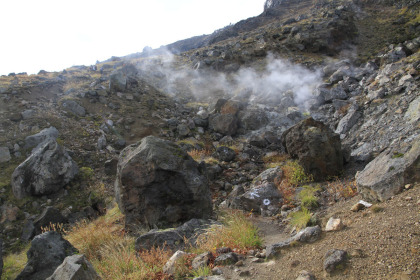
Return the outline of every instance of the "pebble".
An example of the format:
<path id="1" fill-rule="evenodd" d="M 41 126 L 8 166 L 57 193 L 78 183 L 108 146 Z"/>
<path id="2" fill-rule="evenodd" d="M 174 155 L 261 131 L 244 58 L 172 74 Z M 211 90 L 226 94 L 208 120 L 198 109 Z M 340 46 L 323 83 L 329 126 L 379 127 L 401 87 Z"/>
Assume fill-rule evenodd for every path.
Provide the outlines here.
<path id="1" fill-rule="evenodd" d="M 259 263 L 263 262 L 263 259 L 262 258 L 258 258 L 256 257 L 251 259 L 251 263 Z"/>

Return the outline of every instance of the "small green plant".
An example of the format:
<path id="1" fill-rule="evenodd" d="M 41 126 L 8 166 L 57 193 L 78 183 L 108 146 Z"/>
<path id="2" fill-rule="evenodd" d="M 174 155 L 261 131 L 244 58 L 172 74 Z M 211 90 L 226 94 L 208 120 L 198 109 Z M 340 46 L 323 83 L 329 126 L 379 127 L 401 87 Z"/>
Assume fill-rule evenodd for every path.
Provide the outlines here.
<path id="1" fill-rule="evenodd" d="M 302 207 L 302 209 L 296 212 L 289 214 L 289 216 L 291 219 L 290 223 L 298 230 L 304 228 L 310 223 L 312 216 L 311 212 L 306 208 Z"/>
<path id="2" fill-rule="evenodd" d="M 221 214 L 222 225 L 213 225 L 204 233 L 199 236 L 196 243 L 197 243 L 199 252 L 210 251 L 214 252 L 216 248 L 225 247 L 235 248 L 246 251 L 246 250 L 260 247 L 262 244 L 262 240 L 259 235 L 259 231 L 257 227 L 253 225 L 246 215 L 240 211 L 235 211 L 231 210 Z"/>
<path id="3" fill-rule="evenodd" d="M 378 205 L 373 205 L 371 208 L 371 212 L 374 213 L 378 213 L 383 211 L 384 209 L 384 208 Z"/>
<path id="4" fill-rule="evenodd" d="M 392 157 L 392 159 L 400 158 L 404 157 L 404 154 L 403 153 L 395 152 Z"/>
<path id="5" fill-rule="evenodd" d="M 85 181 L 89 181 L 93 178 L 94 172 L 94 170 L 92 168 L 88 167 L 81 167 L 80 170 L 80 177 L 83 178 L 81 179 Z"/>
<path id="6" fill-rule="evenodd" d="M 195 270 L 191 271 L 191 275 L 192 274 L 194 278 L 199 277 L 204 277 L 209 276 L 213 273 L 211 273 L 211 268 L 208 266 L 203 266 Z"/>
<path id="7" fill-rule="evenodd" d="M 314 209 L 318 207 L 319 205 L 318 198 L 317 198 L 313 195 L 318 191 L 321 189 L 318 187 L 314 187 L 307 185 L 305 185 L 301 191 L 298 196 L 301 201 L 301 205 L 306 208 L 309 209 Z"/>
<path id="8" fill-rule="evenodd" d="M 298 161 L 291 160 L 286 163 L 286 165 L 282 167 L 283 171 L 285 172 L 285 176 L 289 184 L 296 186 L 301 183 L 313 182 L 313 176 L 311 175 L 306 174 L 303 167 L 298 163 Z"/>
<path id="9" fill-rule="evenodd" d="M 16 278 L 18 274 L 22 271 L 25 266 L 27 262 L 27 254 L 26 254 L 30 247 L 30 244 L 27 244 L 25 248 L 21 251 L 18 253 L 13 253 L 8 255 L 4 257 L 3 262 L 4 262 L 3 271 L 1 278 L 1 280 L 11 280 Z"/>
<path id="10" fill-rule="evenodd" d="M 284 174 L 284 178 L 279 182 L 274 182 L 277 186 L 285 201 L 285 203 L 289 203 L 294 199 L 296 188 L 299 184 L 304 183 L 308 183 L 313 181 L 313 176 L 306 174 L 303 168 L 297 161 L 293 160 L 289 160 L 281 168 Z"/>

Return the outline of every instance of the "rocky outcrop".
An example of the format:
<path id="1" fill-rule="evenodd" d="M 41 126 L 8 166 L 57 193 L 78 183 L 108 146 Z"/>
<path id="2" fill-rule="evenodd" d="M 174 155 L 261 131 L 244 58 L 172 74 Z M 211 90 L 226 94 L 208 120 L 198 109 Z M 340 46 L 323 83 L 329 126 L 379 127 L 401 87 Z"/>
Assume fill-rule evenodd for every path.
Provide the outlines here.
<path id="1" fill-rule="evenodd" d="M 45 280 L 97 280 L 101 279 L 94 269 L 92 265 L 86 258 L 84 255 L 73 255 L 65 258 L 62 264 L 59 266 L 57 268 L 51 276 Z"/>
<path id="2" fill-rule="evenodd" d="M 32 240 L 30 248 L 27 253 L 28 261 L 22 272 L 17 276 L 16 280 L 44 280 L 53 274 L 56 268 L 63 262 L 66 257 L 77 253 L 77 249 L 72 246 L 68 241 L 63 239 L 59 233 L 52 231 L 50 231 L 37 236 Z"/>
<path id="3" fill-rule="evenodd" d="M 72 159 L 64 148 L 57 143 L 54 139 L 49 139 L 38 146 L 28 158 L 16 168 L 12 175 L 11 181 L 13 192 L 16 198 L 21 199 L 27 195 L 38 196 L 46 195 L 54 193 L 60 190 L 74 178 L 78 172 L 78 168 L 76 163 Z"/>
<path id="4" fill-rule="evenodd" d="M 387 150 L 383 152 L 366 166 L 364 170 L 360 172 L 356 175 L 356 179 L 358 186 L 358 191 L 366 200 L 377 201 L 384 201 L 399 193 L 406 184 L 413 183 L 420 180 L 420 139 L 417 139 L 412 148 L 405 153 L 404 154 L 395 150 Z"/>
<path id="5" fill-rule="evenodd" d="M 282 143 L 286 149 L 287 153 L 293 158 L 297 158 L 307 174 L 312 174 L 315 180 L 322 180 L 330 176 L 334 176 L 339 175 L 343 168 L 343 158 L 340 139 L 338 135 L 333 133 L 329 128 L 322 123 L 311 118 L 310 117 L 285 131 L 282 136 Z"/>
<path id="6" fill-rule="evenodd" d="M 210 192 L 204 170 L 190 156 L 174 143 L 151 136 L 143 138 L 139 143 L 127 147 L 121 152 L 117 169 L 117 178 L 115 184 L 116 199 L 122 212 L 126 215 L 126 226 L 129 228 L 142 226 L 147 227 L 173 227 L 194 218 L 209 218 L 212 213 L 212 204 Z"/>

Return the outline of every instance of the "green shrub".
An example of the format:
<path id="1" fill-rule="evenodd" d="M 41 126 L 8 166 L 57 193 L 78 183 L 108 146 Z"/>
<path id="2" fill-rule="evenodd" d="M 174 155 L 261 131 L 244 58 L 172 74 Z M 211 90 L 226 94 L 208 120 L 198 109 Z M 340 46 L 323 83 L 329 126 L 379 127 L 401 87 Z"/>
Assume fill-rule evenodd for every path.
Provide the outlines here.
<path id="1" fill-rule="evenodd" d="M 85 181 L 91 181 L 89 180 L 93 179 L 94 171 L 92 168 L 88 167 L 81 167 L 79 171 L 80 173 L 80 178 Z"/>
<path id="2" fill-rule="evenodd" d="M 309 209 L 314 209 L 318 207 L 319 205 L 318 198 L 317 198 L 313 195 L 321 188 L 317 187 L 313 187 L 308 185 L 304 185 L 306 186 L 303 186 L 303 190 L 299 193 L 299 198 L 301 201 L 301 205 L 306 208 Z"/>
<path id="3" fill-rule="evenodd" d="M 306 208 L 302 207 L 302 209 L 296 212 L 289 214 L 289 216 L 291 219 L 290 223 L 294 226 L 295 226 L 297 230 L 299 230 L 306 227 L 310 223 L 312 216 L 311 212 Z"/>
<path id="4" fill-rule="evenodd" d="M 204 233 L 199 236 L 197 240 L 198 248 L 198 252 L 210 251 L 214 252 L 216 248 L 225 247 L 236 248 L 242 250 L 246 250 L 259 247 L 262 245 L 262 240 L 259 234 L 258 228 L 252 224 L 252 223 L 245 214 L 239 211 L 234 211 L 232 210 L 222 214 L 222 225 L 213 225 Z"/>

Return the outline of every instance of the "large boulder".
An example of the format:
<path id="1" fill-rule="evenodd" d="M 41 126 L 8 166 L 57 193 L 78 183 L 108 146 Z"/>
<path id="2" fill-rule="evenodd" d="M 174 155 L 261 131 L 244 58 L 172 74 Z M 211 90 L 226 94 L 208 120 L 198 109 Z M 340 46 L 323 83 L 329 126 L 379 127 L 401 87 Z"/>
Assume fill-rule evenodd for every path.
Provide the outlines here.
<path id="1" fill-rule="evenodd" d="M 57 268 L 51 276 L 45 280 L 97 280 L 101 279 L 94 269 L 92 265 L 86 258 L 84 255 L 73 255 L 65 258 L 62 264 L 59 266 Z"/>
<path id="2" fill-rule="evenodd" d="M 315 180 L 322 180 L 330 176 L 336 176 L 343 170 L 343 157 L 339 135 L 332 132 L 330 128 L 329 128 L 321 122 L 317 121 L 312 118 L 308 118 L 285 131 L 282 136 L 282 143 L 289 155 L 293 158 L 297 158 L 307 174 L 312 174 Z"/>
<path id="3" fill-rule="evenodd" d="M 405 154 L 399 153 L 390 149 L 383 152 L 368 164 L 363 171 L 356 173 L 356 180 L 358 187 L 358 192 L 362 195 L 364 199 L 372 201 L 384 201 L 399 193 L 403 189 L 404 185 L 420 181 L 420 139 L 419 138 Z"/>
<path id="4" fill-rule="evenodd" d="M 116 196 L 120 209 L 126 216 L 126 228 L 133 229 L 140 227 L 173 227 L 194 218 L 209 218 L 212 213 L 212 204 L 210 192 L 204 169 L 176 144 L 153 136 L 147 136 L 136 144 L 126 147 L 120 154 L 115 185 Z"/>
<path id="5" fill-rule="evenodd" d="M 27 195 L 36 196 L 48 195 L 56 192 L 61 189 L 73 179 L 78 172 L 78 168 L 76 163 L 72 159 L 64 148 L 59 145 L 55 140 L 51 138 L 40 144 L 25 161 L 18 166 L 13 172 L 11 182 L 13 193 L 17 199 L 21 199 Z"/>
<path id="6" fill-rule="evenodd" d="M 67 240 L 63 239 L 61 235 L 54 231 L 50 231 L 37 236 L 32 240 L 30 248 L 27 253 L 28 262 L 22 272 L 17 276 L 16 280 L 44 280 L 53 274 L 56 268 L 63 262 L 66 257 L 77 253 L 77 249 L 72 246 Z"/>

